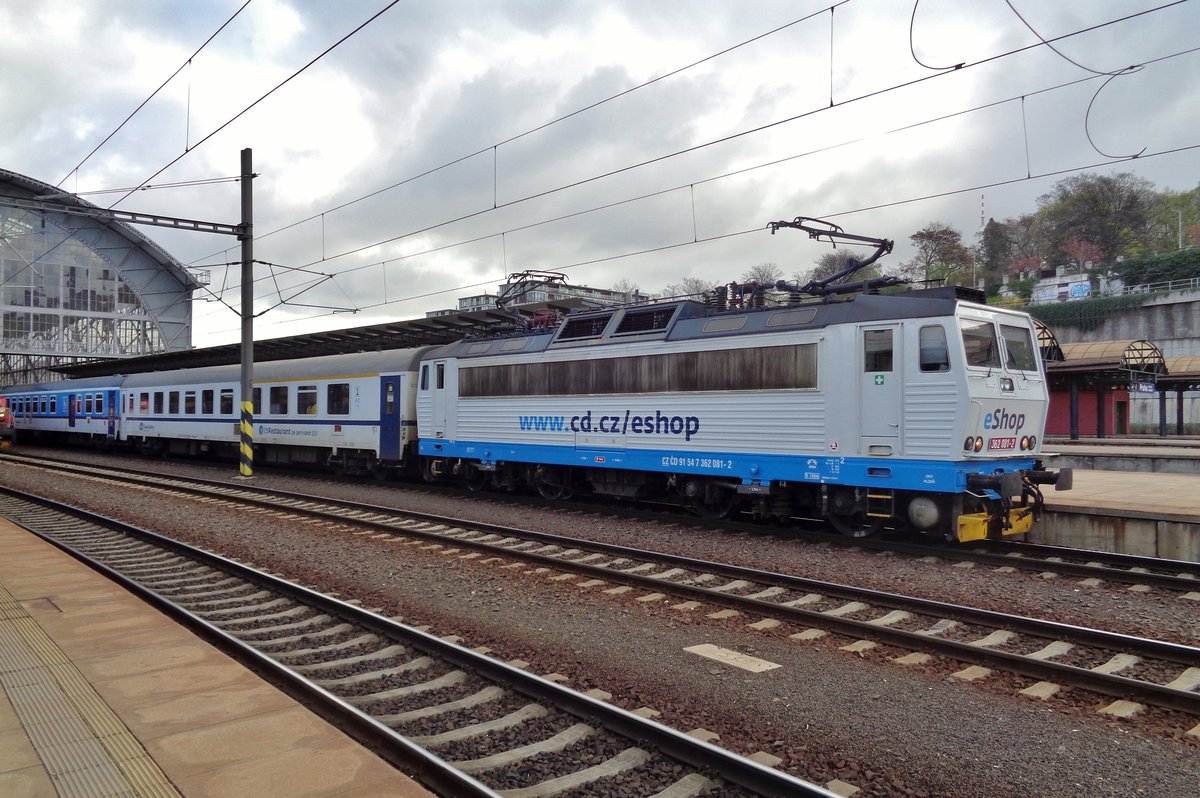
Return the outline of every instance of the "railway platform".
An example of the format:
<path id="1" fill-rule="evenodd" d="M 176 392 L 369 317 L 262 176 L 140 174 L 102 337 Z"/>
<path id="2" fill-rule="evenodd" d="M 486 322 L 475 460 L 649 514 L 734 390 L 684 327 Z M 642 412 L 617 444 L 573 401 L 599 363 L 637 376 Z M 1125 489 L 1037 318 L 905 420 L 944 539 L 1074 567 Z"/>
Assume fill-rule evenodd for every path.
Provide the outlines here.
<path id="1" fill-rule="evenodd" d="M 1044 451 L 1056 453 L 1047 459 L 1050 466 L 1068 466 L 1079 469 L 1200 475 L 1200 439 L 1192 437 L 1161 437 L 1140 436 L 1113 438 L 1083 438 L 1075 440 L 1064 438 L 1048 438 L 1043 444 Z"/>
<path id="2" fill-rule="evenodd" d="M 180 625 L 73 558 L 5 519 L 0 518 L 0 729 L 0 794 L 9 798 L 91 798 L 95 796 L 252 796 L 364 798 L 381 795 L 399 798 L 432 798 L 432 794 L 304 707 Z"/>
<path id="3" fill-rule="evenodd" d="M 1075 468 L 1072 490 L 1060 492 L 1050 488 L 1044 491 L 1046 511 L 1028 538 L 1033 542 L 1180 560 L 1200 561 L 1200 474 Z M 1057 468 L 1062 464 L 1051 458 L 1047 464 Z"/>

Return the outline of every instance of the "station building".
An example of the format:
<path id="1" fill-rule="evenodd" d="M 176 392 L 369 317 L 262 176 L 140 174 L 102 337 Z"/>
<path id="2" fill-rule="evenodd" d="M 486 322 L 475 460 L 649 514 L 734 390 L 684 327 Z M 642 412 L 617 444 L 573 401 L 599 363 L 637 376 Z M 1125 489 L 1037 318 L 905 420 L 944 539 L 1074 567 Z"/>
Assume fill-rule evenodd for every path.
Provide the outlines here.
<path id="1" fill-rule="evenodd" d="M 22 384 L 60 378 L 56 371 L 61 367 L 100 359 L 112 361 L 191 349 L 192 334 L 191 298 L 203 282 L 164 250 L 128 224 L 104 216 L 102 209 L 42 181 L 0 169 L 0 385 Z M 42 202 L 79 209 L 84 215 L 37 209 Z"/>

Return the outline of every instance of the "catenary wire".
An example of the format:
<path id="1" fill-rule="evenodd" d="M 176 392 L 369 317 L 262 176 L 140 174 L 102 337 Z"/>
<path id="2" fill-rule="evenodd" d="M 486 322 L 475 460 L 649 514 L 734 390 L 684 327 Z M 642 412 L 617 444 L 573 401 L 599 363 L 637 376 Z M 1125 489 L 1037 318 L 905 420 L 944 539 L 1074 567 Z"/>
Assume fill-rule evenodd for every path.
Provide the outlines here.
<path id="1" fill-rule="evenodd" d="M 385 7 L 357 26 L 304 65 L 198 141 L 193 146 L 182 153 L 139 184 L 144 185 L 162 173 L 252 109 L 293 80 L 335 49 L 365 28 L 401 1 L 392 0 Z M 110 205 L 110 210 L 136 192 L 135 188 Z"/>
<path id="2" fill-rule="evenodd" d="M 851 1 L 841 0 L 835 4 L 791 21 L 699 59 L 616 93 L 605 98 L 559 116 L 527 130 L 402 179 L 396 182 L 312 215 L 258 235 L 257 241 L 314 220 L 325 214 L 333 213 L 421 179 L 489 152 L 503 145 L 515 142 L 525 137 L 669 78 L 823 14 Z M 207 258 L 219 253 L 211 253 Z"/>
<path id="3" fill-rule="evenodd" d="M 356 247 L 331 255 L 325 255 L 304 265 L 311 265 L 344 257 L 485 215 L 495 210 L 499 210 L 558 193 L 665 160 L 813 116 L 831 109 L 822 107 L 676 151 L 511 200 L 494 206 L 490 205 L 440 222 Z M 859 95 L 839 102 L 833 107 L 841 107 L 912 86 L 950 73 L 943 71 Z M 1115 19 L 1059 36 L 1050 41 L 1057 41 L 1092 31 L 1177 5 L 1187 0 L 1177 1 Z M 963 70 L 1021 53 L 1040 46 L 1041 43 L 1022 47 L 965 64 Z M 269 233 L 257 238 L 262 241 Z"/>
<path id="4" fill-rule="evenodd" d="M 58 182 L 57 186 L 61 186 L 72 174 L 76 174 L 80 168 L 110 140 L 165 87 L 184 69 L 188 66 L 197 55 L 209 44 L 250 4 L 251 0 L 247 0 L 212 34 L 169 77 L 144 100 L 111 132 L 71 170 Z"/>

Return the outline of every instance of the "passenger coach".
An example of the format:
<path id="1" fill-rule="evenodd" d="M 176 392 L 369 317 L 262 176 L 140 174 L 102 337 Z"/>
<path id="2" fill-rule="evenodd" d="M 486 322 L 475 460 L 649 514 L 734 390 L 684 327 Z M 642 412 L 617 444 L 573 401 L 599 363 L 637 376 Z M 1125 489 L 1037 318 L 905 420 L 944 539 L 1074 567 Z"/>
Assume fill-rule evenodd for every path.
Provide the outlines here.
<path id="1" fill-rule="evenodd" d="M 404 465 L 415 453 L 414 390 L 411 385 L 421 349 L 312 357 L 255 364 L 252 392 L 255 460 L 260 463 L 329 466 L 343 473 L 372 473 L 381 476 Z M 240 369 L 236 365 L 128 375 L 122 386 L 123 439 L 147 451 L 178 454 L 222 453 L 235 456 L 240 442 Z"/>

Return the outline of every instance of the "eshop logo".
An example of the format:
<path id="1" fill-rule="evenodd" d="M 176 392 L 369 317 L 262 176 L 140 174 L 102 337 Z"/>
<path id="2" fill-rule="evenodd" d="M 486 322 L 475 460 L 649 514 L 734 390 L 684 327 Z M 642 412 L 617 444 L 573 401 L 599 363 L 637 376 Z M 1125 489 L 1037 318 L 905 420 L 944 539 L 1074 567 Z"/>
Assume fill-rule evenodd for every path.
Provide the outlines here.
<path id="1" fill-rule="evenodd" d="M 1004 430 L 1016 433 L 1022 429 L 1025 423 L 1025 414 L 1011 413 L 1002 408 L 998 408 L 984 415 L 983 428 L 987 430 Z"/>

